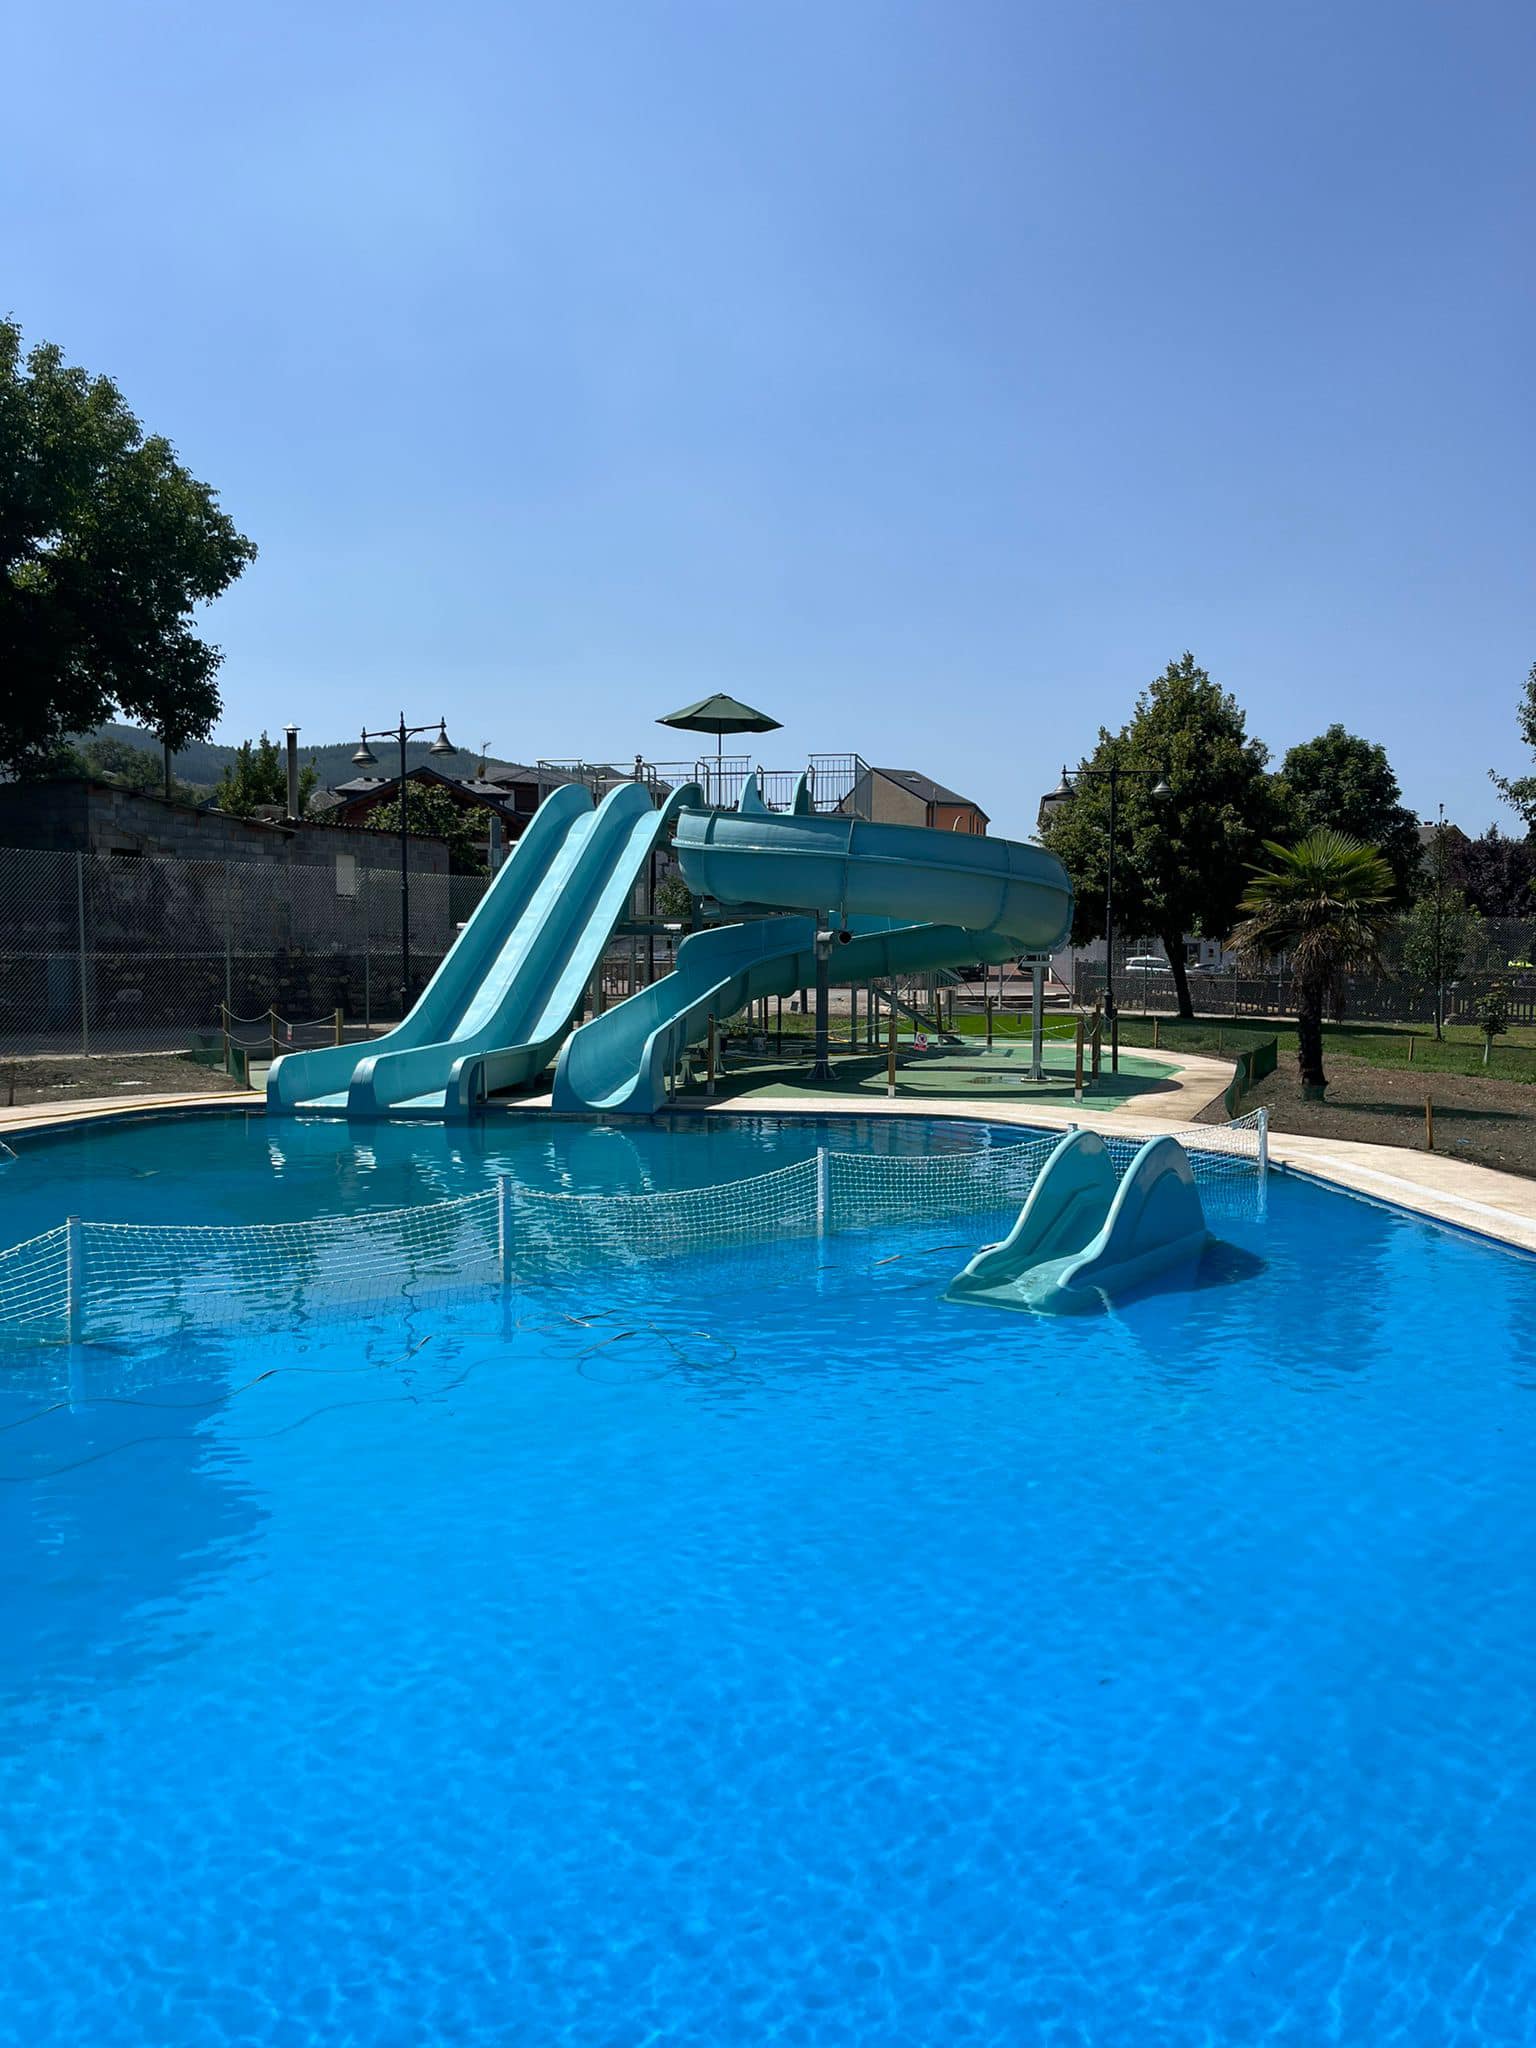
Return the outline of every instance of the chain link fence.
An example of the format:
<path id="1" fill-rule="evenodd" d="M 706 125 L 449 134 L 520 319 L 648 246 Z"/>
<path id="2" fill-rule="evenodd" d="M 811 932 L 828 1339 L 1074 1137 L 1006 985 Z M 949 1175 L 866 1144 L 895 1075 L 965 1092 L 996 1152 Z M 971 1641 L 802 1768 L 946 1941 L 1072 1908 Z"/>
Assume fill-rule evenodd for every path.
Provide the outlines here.
<path id="1" fill-rule="evenodd" d="M 241 1016 L 327 1017 L 336 1010 L 364 1030 L 399 1018 L 402 966 L 399 868 L 366 869 L 347 858 L 314 865 L 234 860 L 190 861 L 0 848 L 0 1053 L 172 1051 L 220 1037 L 221 1007 Z M 489 885 L 485 877 L 411 874 L 409 886 L 409 960 L 411 988 L 419 993 Z"/>

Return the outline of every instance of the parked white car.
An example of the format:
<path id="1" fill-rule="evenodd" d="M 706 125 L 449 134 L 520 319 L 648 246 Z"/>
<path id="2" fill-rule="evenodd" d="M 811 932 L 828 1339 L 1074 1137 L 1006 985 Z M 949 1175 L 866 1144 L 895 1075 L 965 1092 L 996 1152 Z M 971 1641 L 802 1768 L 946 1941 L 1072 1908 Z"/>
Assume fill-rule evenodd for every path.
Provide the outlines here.
<path id="1" fill-rule="evenodd" d="M 1124 971 L 1130 974 L 1148 975 L 1159 974 L 1168 974 L 1172 971 L 1169 962 L 1161 956 L 1135 956 L 1126 961 Z"/>

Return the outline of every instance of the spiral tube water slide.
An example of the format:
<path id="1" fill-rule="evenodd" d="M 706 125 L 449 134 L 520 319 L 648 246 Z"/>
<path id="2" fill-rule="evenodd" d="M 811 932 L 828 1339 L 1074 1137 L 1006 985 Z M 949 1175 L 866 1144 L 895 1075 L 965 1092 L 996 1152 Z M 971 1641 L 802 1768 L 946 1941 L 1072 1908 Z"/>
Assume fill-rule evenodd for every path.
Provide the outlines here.
<path id="1" fill-rule="evenodd" d="M 1056 857 L 1035 845 L 813 813 L 803 778 L 791 814 L 770 813 L 750 781 L 737 812 L 681 810 L 674 842 L 684 878 L 694 893 L 733 907 L 814 915 L 765 915 L 695 934 L 681 944 L 674 973 L 589 1022 L 566 1042 L 557 1067 L 553 1105 L 561 1113 L 650 1114 L 663 1105 L 667 1075 L 685 1048 L 704 1039 L 710 1017 L 725 1018 L 762 997 L 807 987 L 815 980 L 817 920 L 828 917 L 837 934 L 828 966 L 833 982 L 854 982 L 1048 950 L 1066 935 L 1072 912 L 1071 884 Z"/>

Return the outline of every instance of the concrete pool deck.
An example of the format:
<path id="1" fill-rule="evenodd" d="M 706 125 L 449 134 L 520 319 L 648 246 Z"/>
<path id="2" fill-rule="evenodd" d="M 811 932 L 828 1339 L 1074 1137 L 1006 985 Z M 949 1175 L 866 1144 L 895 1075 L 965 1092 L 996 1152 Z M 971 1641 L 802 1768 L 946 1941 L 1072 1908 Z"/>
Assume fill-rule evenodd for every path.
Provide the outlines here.
<path id="1" fill-rule="evenodd" d="M 1057 1129 L 1076 1123 L 1123 1135 L 1144 1136 L 1191 1124 L 1222 1094 L 1233 1072 L 1229 1062 L 1187 1054 L 1165 1058 L 1139 1049 L 1137 1068 L 1159 1063 L 1165 1075 L 1161 1083 L 1138 1073 L 1138 1088 L 1107 1109 L 1089 1093 L 1080 1107 L 1049 1082 L 1020 1085 L 1016 1093 L 950 1094 L 924 1088 L 903 1089 L 894 1100 L 873 1088 L 868 1092 L 776 1084 L 709 1097 L 701 1091 L 679 1092 L 675 1107 L 685 1113 L 953 1117 Z M 1536 1182 L 1441 1154 L 1315 1137 L 1270 1134 L 1271 1162 L 1345 1190 L 1536 1253 Z M 167 1114 L 265 1111 L 260 1093 L 217 1093 L 98 1098 L 0 1109 L 0 1137 Z M 548 1092 L 496 1107 L 496 1114 L 548 1113 Z"/>

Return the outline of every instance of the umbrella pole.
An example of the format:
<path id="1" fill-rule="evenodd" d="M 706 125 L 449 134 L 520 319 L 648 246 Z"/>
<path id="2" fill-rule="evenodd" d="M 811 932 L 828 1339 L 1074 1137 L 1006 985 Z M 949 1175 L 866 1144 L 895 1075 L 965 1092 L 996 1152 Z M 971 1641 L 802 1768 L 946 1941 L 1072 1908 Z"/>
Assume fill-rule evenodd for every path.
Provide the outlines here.
<path id="1" fill-rule="evenodd" d="M 723 808 L 723 733 L 717 733 L 717 765 L 716 808 Z"/>

